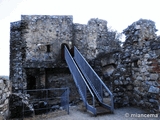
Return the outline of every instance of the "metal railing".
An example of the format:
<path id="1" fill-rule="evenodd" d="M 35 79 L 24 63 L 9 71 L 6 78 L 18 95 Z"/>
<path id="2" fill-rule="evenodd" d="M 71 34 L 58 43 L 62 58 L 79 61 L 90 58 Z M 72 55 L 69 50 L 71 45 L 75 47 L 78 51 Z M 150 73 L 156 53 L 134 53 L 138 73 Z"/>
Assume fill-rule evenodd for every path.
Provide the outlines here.
<path id="1" fill-rule="evenodd" d="M 113 112 L 114 108 L 113 99 L 113 95 L 112 93 L 100 78 L 93 69 L 88 63 L 78 50 L 75 46 L 74 49 L 74 59 L 76 62 L 81 71 L 85 77 L 87 81 L 87 82 L 90 86 L 94 92 L 100 103 L 101 101 L 102 105 L 108 108 Z M 111 99 L 110 103 L 111 101 L 110 105 L 104 103 L 103 98 L 104 91 L 108 93 L 110 96 L 110 101 Z"/>
<path id="2" fill-rule="evenodd" d="M 24 90 L 23 92 L 24 94 L 28 94 L 30 95 L 30 99 L 29 99 L 31 103 L 33 106 L 34 110 L 34 114 L 39 113 L 37 112 L 42 113 L 40 112 L 47 113 L 53 111 L 56 109 L 62 108 L 62 109 L 66 110 L 69 115 L 69 89 L 67 88 L 51 88 L 49 89 L 40 89 L 28 90 Z M 46 103 L 46 105 L 42 107 L 43 106 L 39 107 L 39 106 L 37 107 L 33 105 L 36 103 L 40 103 L 38 102 L 42 102 Z M 25 113 L 29 112 L 29 110 L 25 109 L 24 104 L 23 105 L 23 117 L 25 117 Z M 58 108 L 57 105 L 57 104 L 59 104 Z M 32 98 L 33 96 L 33 100 Z"/>
<path id="3" fill-rule="evenodd" d="M 71 72 L 76 85 L 81 96 L 86 108 L 91 112 L 96 115 L 95 101 L 95 97 L 90 88 L 85 80 L 85 79 L 81 73 L 81 72 L 77 66 L 77 65 L 69 52 L 66 46 L 65 47 L 65 59 L 68 65 Z M 90 104 L 89 103 L 87 99 L 87 95 L 90 94 L 92 97 L 92 105 Z"/>

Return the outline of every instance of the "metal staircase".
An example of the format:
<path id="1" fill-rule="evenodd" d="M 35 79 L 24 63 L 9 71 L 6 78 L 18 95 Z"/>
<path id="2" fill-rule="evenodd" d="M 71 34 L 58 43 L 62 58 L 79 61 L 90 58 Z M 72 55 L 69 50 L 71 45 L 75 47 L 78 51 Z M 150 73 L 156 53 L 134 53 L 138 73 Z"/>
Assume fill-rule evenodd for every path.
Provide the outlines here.
<path id="1" fill-rule="evenodd" d="M 81 96 L 85 106 L 88 111 L 95 115 L 109 113 L 113 113 L 114 109 L 113 98 L 113 96 L 111 92 L 108 88 L 103 82 L 92 68 L 81 54 L 75 46 L 74 49 L 74 56 L 72 57 L 67 47 L 65 45 L 64 49 L 65 59 L 72 75 L 75 83 Z"/>

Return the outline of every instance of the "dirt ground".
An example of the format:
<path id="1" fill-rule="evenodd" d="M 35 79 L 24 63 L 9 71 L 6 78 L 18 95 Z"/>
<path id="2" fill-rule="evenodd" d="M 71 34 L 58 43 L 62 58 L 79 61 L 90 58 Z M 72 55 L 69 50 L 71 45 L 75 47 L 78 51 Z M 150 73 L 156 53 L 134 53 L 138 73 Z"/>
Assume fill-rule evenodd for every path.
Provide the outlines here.
<path id="1" fill-rule="evenodd" d="M 138 117 L 139 116 L 137 115 L 144 114 L 148 114 L 148 112 L 144 110 L 138 108 L 132 107 L 127 107 L 115 109 L 113 114 L 108 114 L 95 116 L 85 110 L 82 104 L 82 103 L 76 106 L 72 106 L 71 105 L 70 110 L 68 115 L 67 112 L 63 110 L 58 110 L 54 112 L 46 114 L 40 115 L 35 116 L 31 118 L 26 118 L 23 120 L 160 120 L 160 115 L 157 115 L 157 117 L 155 113 L 155 117 Z M 131 117 L 131 114 L 136 114 L 137 116 L 137 117 Z M 18 120 L 17 118 L 16 120 Z"/>

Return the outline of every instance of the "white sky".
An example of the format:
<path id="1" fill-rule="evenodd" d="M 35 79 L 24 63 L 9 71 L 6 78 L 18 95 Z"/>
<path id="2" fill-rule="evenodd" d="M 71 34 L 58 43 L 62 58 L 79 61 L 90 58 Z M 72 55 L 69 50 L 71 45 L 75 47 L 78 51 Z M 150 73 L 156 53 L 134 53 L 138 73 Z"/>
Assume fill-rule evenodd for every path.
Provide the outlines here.
<path id="1" fill-rule="evenodd" d="M 156 28 L 160 30 L 160 23 L 159 19 L 160 15 L 160 8 L 159 6 L 160 0 L 0 0 L 0 75 L 9 75 L 9 51 L 10 29 L 10 22 L 18 21 L 21 19 L 21 15 L 73 15 L 73 21 L 74 23 L 78 23 L 87 24 L 88 20 L 91 18 L 96 18 L 103 19 L 108 21 L 108 26 L 110 26 L 114 29 L 121 33 L 123 29 L 127 28 L 127 26 L 140 19 L 140 18 L 153 20 L 156 24 Z M 156 33 L 159 35 L 160 31 Z"/>

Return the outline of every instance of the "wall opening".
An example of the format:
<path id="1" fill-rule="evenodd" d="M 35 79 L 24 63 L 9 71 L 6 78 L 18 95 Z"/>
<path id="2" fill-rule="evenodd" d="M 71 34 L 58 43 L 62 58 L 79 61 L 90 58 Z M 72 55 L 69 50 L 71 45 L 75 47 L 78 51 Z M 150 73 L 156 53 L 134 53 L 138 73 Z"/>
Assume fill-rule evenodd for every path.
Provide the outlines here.
<path id="1" fill-rule="evenodd" d="M 46 45 L 47 49 L 47 53 L 51 52 L 50 47 L 50 45 Z"/>
<path id="2" fill-rule="evenodd" d="M 36 80 L 35 76 L 30 75 L 28 76 L 27 77 L 27 89 L 30 90 L 36 89 Z"/>

